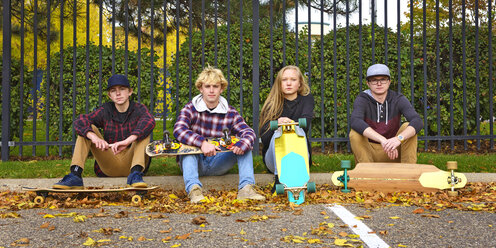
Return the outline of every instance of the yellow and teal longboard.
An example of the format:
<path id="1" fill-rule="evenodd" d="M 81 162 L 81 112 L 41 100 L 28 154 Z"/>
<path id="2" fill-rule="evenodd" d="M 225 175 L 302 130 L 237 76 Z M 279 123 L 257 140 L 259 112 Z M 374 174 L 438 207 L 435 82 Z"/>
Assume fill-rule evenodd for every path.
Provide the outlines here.
<path id="1" fill-rule="evenodd" d="M 309 159 L 307 143 L 305 136 L 298 135 L 296 132 L 296 125 L 302 128 L 306 127 L 306 118 L 300 118 L 298 123 L 295 122 L 287 124 L 278 124 L 277 121 L 271 121 L 270 126 L 271 130 L 281 129 L 282 133 L 280 137 L 276 138 L 274 143 L 277 174 L 279 179 L 280 184 L 276 185 L 276 194 L 282 194 L 286 191 L 287 192 L 288 200 L 296 204 L 302 204 L 305 200 L 305 189 L 309 192 L 315 192 L 316 187 L 314 182 L 309 182 L 310 178 L 309 165 Z"/>

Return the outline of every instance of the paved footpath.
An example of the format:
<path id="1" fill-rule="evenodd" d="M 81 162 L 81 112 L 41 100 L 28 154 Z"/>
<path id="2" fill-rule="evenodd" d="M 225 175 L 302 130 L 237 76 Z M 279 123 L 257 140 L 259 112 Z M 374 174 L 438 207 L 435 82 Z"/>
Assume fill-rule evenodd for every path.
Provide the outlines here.
<path id="1" fill-rule="evenodd" d="M 0 191 L 10 190 L 15 191 L 20 191 L 22 187 L 50 187 L 61 178 L 43 179 L 35 178 L 37 179 L 0 179 Z M 221 190 L 224 189 L 231 189 L 236 187 L 238 182 L 238 174 L 227 174 L 229 175 L 210 177 L 202 177 L 201 180 L 206 190 L 213 189 Z M 167 189 L 180 190 L 184 188 L 182 176 L 147 176 L 143 178 L 149 185 L 158 186 Z M 83 179 L 85 186 L 100 187 L 108 187 L 125 186 L 126 182 L 126 177 L 105 178 L 87 177 Z M 467 177 L 468 182 L 496 182 L 496 173 L 464 173 Z M 331 173 L 312 173 L 310 181 L 314 181 L 317 185 L 326 184 L 331 184 Z M 256 174 L 255 177 L 257 185 L 266 185 L 273 182 L 273 176 L 269 174 Z"/>

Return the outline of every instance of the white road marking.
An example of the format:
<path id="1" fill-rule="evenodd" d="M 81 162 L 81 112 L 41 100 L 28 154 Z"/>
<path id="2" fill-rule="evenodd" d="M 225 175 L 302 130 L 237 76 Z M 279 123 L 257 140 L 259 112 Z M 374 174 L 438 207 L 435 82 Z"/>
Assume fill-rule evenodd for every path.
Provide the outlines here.
<path id="1" fill-rule="evenodd" d="M 367 226 L 362 222 L 356 219 L 356 216 L 350 212 L 342 206 L 337 204 L 329 205 L 326 208 L 330 210 L 341 219 L 344 223 L 348 225 L 354 233 L 360 236 L 360 237 L 367 246 L 373 248 L 386 248 L 391 247 L 386 243 L 379 237 Z"/>

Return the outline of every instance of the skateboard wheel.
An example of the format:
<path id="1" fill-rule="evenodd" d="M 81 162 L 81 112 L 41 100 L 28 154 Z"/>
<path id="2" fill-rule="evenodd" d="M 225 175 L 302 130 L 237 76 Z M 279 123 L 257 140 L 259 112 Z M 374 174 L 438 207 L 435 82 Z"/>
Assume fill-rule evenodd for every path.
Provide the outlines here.
<path id="1" fill-rule="evenodd" d="M 278 127 L 278 122 L 276 121 L 270 121 L 270 130 L 275 131 Z"/>
<path id="2" fill-rule="evenodd" d="M 341 163 L 341 168 L 344 169 L 349 169 L 351 168 L 351 164 L 349 160 L 342 160 Z"/>
<path id="3" fill-rule="evenodd" d="M 316 192 L 316 186 L 315 182 L 308 182 L 307 185 L 307 191 L 308 193 L 312 193 Z"/>
<path id="4" fill-rule="evenodd" d="M 143 198 L 139 195 L 134 195 L 131 200 L 133 200 L 131 201 L 135 204 L 137 204 L 141 203 L 142 199 Z"/>
<path id="5" fill-rule="evenodd" d="M 45 199 L 45 198 L 41 196 L 38 196 L 34 198 L 34 203 L 39 204 L 43 204 Z"/>
<path id="6" fill-rule="evenodd" d="M 298 126 L 301 128 L 306 128 L 307 126 L 306 118 L 299 118 L 298 122 Z"/>
<path id="7" fill-rule="evenodd" d="M 284 192 L 284 185 L 280 184 L 276 184 L 276 193 L 279 194 L 283 194 Z"/>
<path id="8" fill-rule="evenodd" d="M 447 169 L 450 170 L 456 170 L 457 168 L 457 161 L 448 161 L 446 165 L 447 165 Z"/>
<path id="9" fill-rule="evenodd" d="M 449 196 L 453 197 L 458 196 L 458 191 L 448 191 L 448 196 Z"/>

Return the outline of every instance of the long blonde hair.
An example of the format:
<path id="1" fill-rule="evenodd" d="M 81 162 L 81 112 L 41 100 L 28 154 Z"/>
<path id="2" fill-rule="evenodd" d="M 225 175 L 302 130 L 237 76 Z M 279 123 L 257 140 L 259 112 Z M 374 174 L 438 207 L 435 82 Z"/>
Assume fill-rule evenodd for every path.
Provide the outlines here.
<path id="1" fill-rule="evenodd" d="M 280 117 L 281 113 L 282 115 L 284 100 L 284 94 L 281 85 L 283 73 L 287 70 L 295 70 L 298 75 L 300 83 L 300 87 L 298 88 L 297 93 L 304 96 L 308 95 L 310 92 L 310 88 L 300 69 L 297 66 L 289 65 L 281 69 L 278 73 L 274 83 L 268 96 L 261 110 L 260 115 L 259 127 L 260 131 L 265 123 Z"/>

